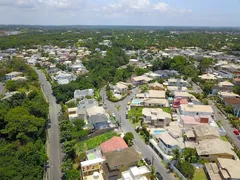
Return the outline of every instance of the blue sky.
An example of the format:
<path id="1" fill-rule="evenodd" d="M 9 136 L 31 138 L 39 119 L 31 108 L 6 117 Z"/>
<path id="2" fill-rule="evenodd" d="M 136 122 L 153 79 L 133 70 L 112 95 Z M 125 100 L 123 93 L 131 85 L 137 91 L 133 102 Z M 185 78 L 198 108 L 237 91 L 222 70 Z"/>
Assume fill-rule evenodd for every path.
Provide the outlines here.
<path id="1" fill-rule="evenodd" d="M 159 0 L 0 0 L 0 24 L 20 24 L 43 25 L 136 25 L 167 26 L 235 26 L 240 27 L 240 0 Z"/>

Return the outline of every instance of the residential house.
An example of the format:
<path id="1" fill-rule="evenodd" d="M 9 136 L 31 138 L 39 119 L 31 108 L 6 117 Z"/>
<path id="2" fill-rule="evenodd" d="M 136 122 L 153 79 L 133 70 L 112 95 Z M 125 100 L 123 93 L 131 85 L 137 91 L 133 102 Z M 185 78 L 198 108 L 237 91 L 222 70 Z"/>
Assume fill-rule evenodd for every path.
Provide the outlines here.
<path id="1" fill-rule="evenodd" d="M 223 77 L 225 79 L 232 79 L 234 76 L 234 74 L 230 72 L 222 70 L 214 70 L 213 68 L 213 72 L 217 74 L 219 76 Z"/>
<path id="2" fill-rule="evenodd" d="M 209 116 L 192 116 L 184 115 L 180 115 L 180 124 L 182 124 L 184 129 L 187 130 L 192 130 L 193 127 L 197 125 L 202 125 L 210 123 L 211 119 L 211 117 Z"/>
<path id="3" fill-rule="evenodd" d="M 151 83 L 148 85 L 150 90 L 159 90 L 164 91 L 165 89 L 165 87 L 161 84 L 157 82 L 153 82 L 155 83 Z"/>
<path id="4" fill-rule="evenodd" d="M 189 104 L 184 104 L 180 105 L 179 110 L 180 114 L 183 115 L 196 116 L 194 115 L 205 116 L 213 116 L 214 112 L 212 108 L 212 106 L 208 105 L 196 105 L 192 103 L 187 103 Z"/>
<path id="5" fill-rule="evenodd" d="M 70 121 L 72 121 L 77 118 L 86 120 L 87 119 L 86 114 L 86 109 L 91 107 L 94 106 L 98 106 L 98 102 L 94 99 L 88 99 L 86 98 L 79 101 L 78 107 L 68 108 L 68 112 Z"/>
<path id="6" fill-rule="evenodd" d="M 90 97 L 94 96 L 94 89 L 85 89 L 83 90 L 75 90 L 74 93 L 74 99 L 77 100 L 75 99 L 80 99 L 85 97 L 88 96 L 92 96 Z"/>
<path id="7" fill-rule="evenodd" d="M 235 98 L 240 97 L 239 95 L 232 92 L 223 91 L 219 91 L 221 92 L 218 92 L 218 96 L 223 99 L 224 98 Z"/>
<path id="8" fill-rule="evenodd" d="M 165 91 L 151 90 L 147 91 L 149 92 L 144 93 L 140 93 L 136 95 L 136 98 L 142 99 L 146 98 L 161 99 L 165 99 L 166 97 L 166 93 Z"/>
<path id="9" fill-rule="evenodd" d="M 209 180 L 239 180 L 240 178 L 240 172 L 239 174 L 240 168 L 240 161 L 236 160 L 221 158 L 217 158 L 217 162 L 215 163 L 207 163 L 203 164 L 206 166 L 204 168 L 206 173 Z"/>
<path id="10" fill-rule="evenodd" d="M 109 127 L 109 118 L 106 112 L 105 113 L 105 109 L 101 106 L 93 106 L 86 109 L 86 114 L 88 122 L 88 124 L 92 130 L 93 129 L 96 130 L 105 128 Z"/>
<path id="11" fill-rule="evenodd" d="M 208 123 L 208 119 L 207 118 L 202 120 L 203 122 L 205 119 L 205 123 L 199 124 L 200 125 L 193 126 L 193 129 L 196 139 L 198 142 L 203 140 L 210 139 L 215 139 L 220 137 L 218 130 L 214 127 L 213 127 L 208 124 L 205 124 Z"/>
<path id="12" fill-rule="evenodd" d="M 14 71 L 13 72 L 6 74 L 6 80 L 12 80 L 12 78 L 16 77 L 22 74 L 22 72 L 18 72 Z"/>
<path id="13" fill-rule="evenodd" d="M 135 167 L 132 167 L 128 170 L 121 173 L 121 178 L 117 180 L 149 180 L 151 175 L 151 171 L 145 166 L 141 166 L 139 167 L 133 166 Z"/>
<path id="14" fill-rule="evenodd" d="M 58 72 L 57 72 L 55 77 L 53 78 L 60 84 L 67 84 L 71 81 L 74 81 L 76 78 L 76 76 L 70 73 L 67 73 L 63 71 L 64 72 L 60 71 Z"/>
<path id="15" fill-rule="evenodd" d="M 234 149 L 230 143 L 217 138 L 214 139 L 207 139 L 200 141 L 199 142 L 196 147 L 197 154 L 203 159 L 207 160 L 210 162 L 216 162 L 218 157 L 219 158 L 234 159 L 238 157 L 234 151 Z"/>
<path id="16" fill-rule="evenodd" d="M 240 78 L 234 78 L 233 80 L 233 84 L 236 85 L 240 85 Z"/>
<path id="17" fill-rule="evenodd" d="M 169 107 L 169 103 L 167 99 L 158 99 L 152 98 L 149 98 L 145 99 L 139 99 L 141 100 L 140 105 L 145 106 L 147 106 L 152 107 L 150 106 L 157 107 Z"/>
<path id="18" fill-rule="evenodd" d="M 231 82 L 227 81 L 222 81 L 224 82 L 219 82 L 218 85 L 213 87 L 212 94 L 217 94 L 217 92 L 221 91 L 232 92 L 232 90 L 234 86 Z"/>
<path id="19" fill-rule="evenodd" d="M 192 98 L 193 96 L 194 95 L 187 93 L 189 92 L 181 92 L 175 91 L 173 94 L 175 98 L 188 99 Z"/>
<path id="20" fill-rule="evenodd" d="M 169 77 L 177 75 L 179 75 L 179 73 L 177 71 L 173 70 L 158 70 L 153 72 L 162 76 L 160 77 Z"/>
<path id="21" fill-rule="evenodd" d="M 100 145 L 100 148 L 103 154 L 105 154 L 105 153 L 114 151 L 123 149 L 128 148 L 128 146 L 124 140 L 123 139 L 123 138 L 116 136 L 115 136 L 110 139 L 106 141 Z"/>
<path id="22" fill-rule="evenodd" d="M 17 81 L 26 81 L 28 79 L 26 77 L 18 76 L 16 77 L 14 77 L 10 80 Z"/>
<path id="23" fill-rule="evenodd" d="M 135 86 L 147 83 L 152 80 L 153 80 L 153 79 L 146 76 L 135 76 L 137 77 L 132 77 L 132 82 L 134 86 L 135 84 Z"/>
<path id="24" fill-rule="evenodd" d="M 174 92 L 186 92 L 188 90 L 187 87 L 175 86 L 167 86 L 167 89 L 171 92 L 169 93 L 174 94 Z"/>
<path id="25" fill-rule="evenodd" d="M 102 168 L 102 166 L 105 160 L 104 158 L 98 158 L 94 159 L 81 162 L 80 165 L 81 163 L 81 167 L 82 175 L 84 176 L 88 176 L 94 173 L 95 172 L 99 172 Z"/>
<path id="26" fill-rule="evenodd" d="M 199 76 L 202 80 L 209 81 L 214 81 L 218 79 L 216 76 L 217 75 L 211 74 L 207 73 L 209 74 L 204 74 Z M 220 78 L 220 77 L 219 76 L 219 78 Z"/>
<path id="27" fill-rule="evenodd" d="M 114 86 L 114 90 L 118 91 L 120 93 L 126 93 L 128 89 L 128 84 L 123 82 L 119 82 L 115 84 L 117 85 Z"/>
<path id="28" fill-rule="evenodd" d="M 187 99 L 183 98 L 174 98 L 172 107 L 175 108 L 180 108 L 178 107 L 182 104 L 188 104 L 189 103 Z"/>
<path id="29" fill-rule="evenodd" d="M 145 125 L 146 124 L 148 124 L 155 127 L 166 127 L 171 121 L 171 114 L 168 113 L 163 111 L 161 108 L 143 108 L 142 113 Z"/>
<path id="30" fill-rule="evenodd" d="M 128 147 L 123 149 L 104 153 L 104 156 L 106 160 L 104 164 L 103 165 L 103 170 L 105 178 L 106 179 L 111 180 L 115 180 L 121 177 L 121 173 L 124 171 L 128 170 L 131 167 L 137 166 L 139 160 L 141 160 L 141 158 L 137 151 L 132 147 Z"/>
<path id="31" fill-rule="evenodd" d="M 178 139 L 173 137 L 167 132 L 162 132 L 158 134 L 155 134 L 153 135 L 155 140 L 156 140 L 157 143 L 159 148 L 164 152 L 164 154 L 168 155 L 172 155 L 172 151 L 176 149 L 182 150 L 184 147 L 183 141 L 178 141 Z"/>
<path id="32" fill-rule="evenodd" d="M 157 79 L 161 78 L 161 75 L 158 74 L 153 72 L 147 72 L 149 73 L 145 73 L 145 77 L 146 76 L 153 79 Z"/>
<path id="33" fill-rule="evenodd" d="M 169 79 L 168 80 L 168 86 L 175 86 L 186 87 L 188 84 L 188 82 L 182 79 L 179 79 L 171 78 Z"/>
<path id="34" fill-rule="evenodd" d="M 223 101 L 226 106 L 229 105 L 231 105 L 233 108 L 233 115 L 237 117 L 240 117 L 240 99 L 239 97 L 235 97 L 231 98 L 232 97 L 228 98 L 230 97 L 226 97 L 222 99 L 224 100 Z"/>

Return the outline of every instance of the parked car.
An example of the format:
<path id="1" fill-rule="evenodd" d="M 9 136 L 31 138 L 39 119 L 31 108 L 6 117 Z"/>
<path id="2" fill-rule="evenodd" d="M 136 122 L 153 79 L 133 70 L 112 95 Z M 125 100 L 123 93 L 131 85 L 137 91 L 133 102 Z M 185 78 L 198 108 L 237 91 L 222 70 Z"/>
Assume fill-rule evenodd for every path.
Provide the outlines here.
<path id="1" fill-rule="evenodd" d="M 236 129 L 234 131 L 233 129 L 233 133 L 236 135 L 239 135 L 239 131 Z"/>
<path id="2" fill-rule="evenodd" d="M 147 164 L 150 165 L 151 165 L 151 160 L 148 158 L 146 158 L 144 159 Z"/>
<path id="3" fill-rule="evenodd" d="M 157 179 L 159 180 L 163 180 L 163 179 L 162 175 L 158 172 L 156 172 Z"/>
<path id="4" fill-rule="evenodd" d="M 240 140 L 240 136 L 236 137 Z"/>

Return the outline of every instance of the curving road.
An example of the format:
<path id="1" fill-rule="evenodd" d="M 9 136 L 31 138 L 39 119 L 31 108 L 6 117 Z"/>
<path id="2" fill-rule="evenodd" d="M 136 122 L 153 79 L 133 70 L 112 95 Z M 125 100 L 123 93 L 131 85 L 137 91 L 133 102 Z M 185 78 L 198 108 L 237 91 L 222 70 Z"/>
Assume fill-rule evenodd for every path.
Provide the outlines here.
<path id="1" fill-rule="evenodd" d="M 47 142 L 49 148 L 48 152 L 49 162 L 48 171 L 49 179 L 52 180 L 60 180 L 62 176 L 61 169 L 61 148 L 59 138 L 59 131 L 58 116 L 59 111 L 60 113 L 61 106 L 56 103 L 56 99 L 55 98 L 52 94 L 52 89 L 51 85 L 47 80 L 44 74 L 41 70 L 35 69 L 38 75 L 40 83 L 41 83 L 42 90 L 49 104 L 49 108 L 50 128 L 46 131 L 49 131 L 47 133 L 49 141 Z"/>
<path id="2" fill-rule="evenodd" d="M 161 162 L 162 161 L 159 157 L 150 146 L 145 144 L 133 128 L 129 121 L 125 118 L 127 103 L 140 91 L 138 90 L 140 89 L 136 88 L 132 90 L 132 94 L 121 101 L 116 103 L 113 103 L 107 100 L 106 92 L 104 88 L 100 93 L 103 98 L 103 101 L 107 108 L 111 113 L 115 113 L 116 119 L 119 119 L 121 123 L 121 129 L 125 132 L 132 132 L 134 136 L 134 141 L 133 139 L 135 149 L 140 152 L 141 152 L 144 158 L 149 158 L 151 161 L 154 156 L 154 165 L 156 169 L 156 171 L 160 172 L 162 175 L 164 180 L 175 180 L 175 178 L 172 173 L 171 173 L 165 168 Z M 115 106 L 117 106 L 120 105 L 120 107 L 119 111 L 117 110 Z"/>

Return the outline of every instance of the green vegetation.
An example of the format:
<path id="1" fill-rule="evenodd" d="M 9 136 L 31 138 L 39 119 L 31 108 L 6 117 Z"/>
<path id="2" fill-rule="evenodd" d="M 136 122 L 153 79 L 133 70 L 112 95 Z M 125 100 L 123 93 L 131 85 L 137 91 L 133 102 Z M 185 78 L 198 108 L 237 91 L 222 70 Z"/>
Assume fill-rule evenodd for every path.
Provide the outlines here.
<path id="1" fill-rule="evenodd" d="M 221 136 L 220 139 L 224 141 L 229 142 L 226 136 Z"/>
<path id="2" fill-rule="evenodd" d="M 48 110 L 48 105 L 44 98 L 39 85 L 36 72 L 20 60 L 14 60 L 5 63 L 7 64 L 1 64 L 1 68 L 6 70 L 7 72 L 13 71 L 22 71 L 28 78 L 24 85 L 29 93 L 17 93 L 7 100 L 2 100 L 0 103 L 0 131 L 1 135 L 0 146 L 0 169 L 1 179 L 31 179 L 42 180 L 44 169 L 47 162 L 47 156 L 45 150 L 45 128 L 47 120 Z M 21 88 L 20 84 L 17 88 Z"/>
<path id="3" fill-rule="evenodd" d="M 179 160 L 177 164 L 176 163 L 176 167 L 186 178 L 191 179 L 193 179 L 195 171 L 195 169 L 193 165 L 191 163 L 184 161 Z"/>
<path id="4" fill-rule="evenodd" d="M 91 149 L 95 148 L 101 144 L 102 143 L 110 139 L 115 136 L 117 136 L 117 133 L 113 131 L 109 131 L 111 132 L 107 132 L 98 136 L 85 140 L 81 141 L 77 144 L 77 152 L 81 152 Z"/>
<path id="5" fill-rule="evenodd" d="M 164 112 L 171 113 L 171 108 L 167 107 L 163 107 L 162 109 Z"/>
<path id="6" fill-rule="evenodd" d="M 199 169 L 195 169 L 195 173 L 193 179 L 194 180 L 207 180 L 206 174 L 205 173 L 203 169 L 204 168 L 197 168 Z"/>
<path id="7" fill-rule="evenodd" d="M 126 142 L 128 146 L 132 146 L 133 144 L 133 142 L 134 136 L 132 132 L 129 132 L 125 133 L 125 134 L 123 138 L 125 142 Z"/>

